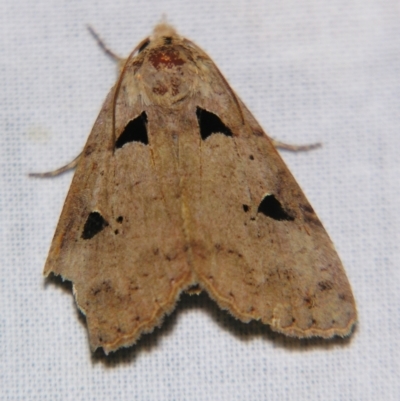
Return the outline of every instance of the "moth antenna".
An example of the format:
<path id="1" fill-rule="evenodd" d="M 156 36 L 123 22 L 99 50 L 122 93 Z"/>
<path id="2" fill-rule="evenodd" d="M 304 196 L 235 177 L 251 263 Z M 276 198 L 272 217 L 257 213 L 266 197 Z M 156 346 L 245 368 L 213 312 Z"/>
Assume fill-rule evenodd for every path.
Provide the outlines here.
<path id="1" fill-rule="evenodd" d="M 87 24 L 87 28 L 96 41 L 100 48 L 112 59 L 119 64 L 121 64 L 125 59 L 119 56 L 109 48 L 101 38 L 99 35 L 92 26 L 88 25 Z"/>
<path id="2" fill-rule="evenodd" d="M 276 140 L 272 138 L 268 138 L 272 141 L 272 143 L 276 149 L 277 148 L 294 152 L 304 151 L 308 151 L 316 149 L 322 147 L 322 143 L 317 143 L 302 145 L 297 145 L 289 144 Z"/>
<path id="3" fill-rule="evenodd" d="M 63 174 L 63 173 L 73 169 L 76 168 L 77 165 L 81 156 L 82 152 L 77 156 L 77 157 L 66 165 L 57 169 L 53 171 L 42 173 L 29 173 L 29 177 L 44 178 L 54 177 Z"/>

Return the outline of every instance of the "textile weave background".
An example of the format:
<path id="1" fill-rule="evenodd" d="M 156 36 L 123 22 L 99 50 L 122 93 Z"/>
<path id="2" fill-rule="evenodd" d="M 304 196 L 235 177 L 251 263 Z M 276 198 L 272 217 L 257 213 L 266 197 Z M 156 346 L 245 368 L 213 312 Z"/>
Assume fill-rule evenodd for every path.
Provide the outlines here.
<path id="1" fill-rule="evenodd" d="M 13 0 L 0 3 L 0 166 L 0 399 L 6 400 L 385 400 L 400 398 L 400 245 L 400 159 L 400 2 L 392 0 L 332 0 L 328 2 L 297 0 L 189 1 L 122 0 L 100 1 Z M 148 35 L 164 13 L 179 32 L 194 41 L 207 52 L 270 136 L 292 143 L 323 142 L 323 148 L 309 153 L 282 154 L 324 224 L 342 259 L 354 291 L 359 312 L 359 327 L 349 340 L 301 342 L 278 335 L 257 324 L 243 325 L 221 310 L 204 295 L 196 297 L 183 296 L 175 312 L 166 319 L 161 329 L 143 337 L 137 345 L 107 357 L 90 353 L 84 319 L 78 314 L 69 286 L 42 277 L 44 262 L 73 173 L 53 179 L 29 179 L 27 172 L 51 170 L 72 160 L 81 150 L 115 76 L 115 65 L 102 53 L 84 26 L 90 22 L 115 52 L 126 56 L 141 39 Z"/>

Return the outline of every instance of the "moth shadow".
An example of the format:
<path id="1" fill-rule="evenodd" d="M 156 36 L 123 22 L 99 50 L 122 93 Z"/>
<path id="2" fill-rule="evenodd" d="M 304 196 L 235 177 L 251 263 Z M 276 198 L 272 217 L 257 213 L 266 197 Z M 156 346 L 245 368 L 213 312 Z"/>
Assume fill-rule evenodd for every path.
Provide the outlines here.
<path id="1" fill-rule="evenodd" d="M 87 333 L 86 319 L 84 314 L 79 310 L 76 304 L 73 294 L 73 286 L 71 281 L 65 280 L 60 276 L 58 276 L 51 274 L 45 278 L 45 288 L 51 285 L 61 289 L 64 293 L 68 293 L 71 297 L 71 302 L 73 302 L 79 322 L 82 324 L 85 329 L 86 333 Z"/>
<path id="2" fill-rule="evenodd" d="M 239 340 L 245 342 L 251 341 L 258 338 L 262 338 L 273 343 L 275 347 L 284 348 L 289 351 L 309 351 L 315 349 L 321 349 L 328 350 L 339 346 L 343 347 L 349 345 L 354 336 L 350 336 L 345 338 L 337 337 L 330 339 L 315 338 L 301 339 L 289 337 L 273 331 L 266 325 L 258 321 L 252 321 L 248 323 L 244 323 L 236 319 L 225 310 L 221 310 L 215 302 L 204 291 L 198 295 L 190 295 L 186 293 L 182 293 L 175 309 L 170 315 L 166 316 L 160 326 L 154 329 L 152 333 L 144 334 L 135 345 L 128 348 L 122 348 L 108 355 L 101 349 L 96 350 L 92 355 L 92 363 L 102 363 L 106 366 L 111 368 L 123 364 L 130 364 L 141 354 L 150 352 L 157 347 L 162 339 L 170 335 L 173 331 L 180 316 L 194 310 L 204 310 L 217 323 L 219 327 L 233 335 Z M 72 296 L 72 283 L 52 274 L 45 281 L 45 286 L 54 285 Z M 76 306 L 76 312 L 79 320 L 87 333 L 86 319 Z"/>
<path id="3" fill-rule="evenodd" d="M 184 292 L 181 296 L 174 311 L 169 315 L 165 317 L 161 325 L 151 333 L 143 335 L 136 344 L 128 348 L 122 348 L 106 356 L 101 348 L 92 355 L 92 363 L 101 363 L 111 368 L 123 364 L 131 364 L 141 353 L 148 353 L 157 347 L 162 339 L 170 335 L 174 329 L 180 316 L 194 310 L 203 310 L 210 315 L 219 327 L 233 335 L 240 341 L 248 342 L 258 338 L 262 338 L 273 343 L 275 347 L 283 348 L 289 351 L 309 351 L 315 349 L 321 349 L 328 350 L 333 348 L 347 346 L 351 340 L 351 336 L 346 338 L 336 337 L 329 339 L 315 338 L 305 339 L 291 338 L 279 333 L 273 332 L 268 326 L 257 321 L 252 321 L 248 323 L 244 323 L 236 319 L 225 310 L 221 310 L 215 302 L 204 292 L 197 295 L 190 295 Z"/>
<path id="4" fill-rule="evenodd" d="M 345 338 L 339 337 L 334 337 L 330 339 L 325 339 L 316 337 L 305 339 L 301 339 L 293 337 L 289 337 L 283 334 L 275 332 L 268 326 L 259 321 L 254 320 L 247 323 L 242 322 L 231 315 L 228 311 L 220 309 L 216 303 L 204 291 L 197 297 L 192 297 L 184 294 L 181 300 L 184 305 L 176 310 L 193 308 L 204 309 L 222 329 L 232 334 L 241 341 L 248 342 L 260 338 L 273 343 L 275 347 L 285 348 L 289 351 L 308 351 L 314 349 L 328 349 L 340 346 L 344 346 L 349 345 L 353 336 L 351 335 Z"/>
<path id="5" fill-rule="evenodd" d="M 57 287 L 66 293 L 71 293 L 72 295 L 72 282 L 65 280 L 60 276 L 57 276 L 53 274 L 50 274 L 49 276 L 45 278 L 44 283 L 45 288 L 46 288 L 51 285 Z"/>

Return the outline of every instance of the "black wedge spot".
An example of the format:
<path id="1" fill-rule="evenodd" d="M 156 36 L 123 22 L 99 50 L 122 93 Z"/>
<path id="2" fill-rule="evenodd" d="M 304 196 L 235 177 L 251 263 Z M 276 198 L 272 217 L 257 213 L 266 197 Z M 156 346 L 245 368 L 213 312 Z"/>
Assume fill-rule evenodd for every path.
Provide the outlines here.
<path id="1" fill-rule="evenodd" d="M 232 137 L 232 133 L 230 129 L 224 124 L 218 116 L 201 108 L 197 107 L 196 109 L 196 113 L 200 129 L 200 133 L 203 140 L 207 139 L 211 134 L 221 133 L 227 136 Z"/>
<path id="2" fill-rule="evenodd" d="M 275 220 L 282 221 L 282 220 L 293 221 L 295 217 L 293 217 L 285 211 L 279 201 L 275 197 L 274 195 L 268 195 L 263 198 L 258 208 L 258 213 L 262 213 L 262 214 Z"/>
<path id="3" fill-rule="evenodd" d="M 126 143 L 131 142 L 140 142 L 146 145 L 148 144 L 147 125 L 147 116 L 145 112 L 142 112 L 139 116 L 134 119 L 127 124 L 124 130 L 117 140 L 115 146 L 119 148 L 123 147 Z"/>
<path id="4" fill-rule="evenodd" d="M 91 212 L 88 217 L 85 223 L 81 238 L 85 239 L 90 239 L 103 230 L 104 228 L 108 226 L 108 223 L 102 216 L 99 212 Z"/>
<path id="5" fill-rule="evenodd" d="M 244 204 L 242 206 L 245 213 L 246 211 L 246 214 L 249 210 L 250 209 L 248 205 Z"/>

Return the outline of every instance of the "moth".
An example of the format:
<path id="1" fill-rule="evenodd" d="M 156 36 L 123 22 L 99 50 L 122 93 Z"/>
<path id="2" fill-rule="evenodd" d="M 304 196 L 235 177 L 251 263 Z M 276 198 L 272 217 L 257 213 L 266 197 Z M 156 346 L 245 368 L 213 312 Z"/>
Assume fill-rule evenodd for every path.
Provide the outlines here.
<path id="1" fill-rule="evenodd" d="M 46 276 L 52 273 L 72 282 L 77 305 L 86 317 L 92 351 L 100 347 L 107 353 L 134 344 L 143 333 L 151 332 L 174 307 L 181 293 L 194 287 L 206 291 L 217 304 L 243 322 L 258 320 L 280 333 L 298 338 L 345 336 L 350 334 L 357 318 L 355 303 L 345 271 L 330 239 L 307 199 L 277 152 L 272 142 L 205 52 L 190 41 L 178 35 L 172 26 L 162 23 L 155 27 L 153 34 L 141 42 L 121 65 L 119 78 L 107 97 L 82 153 L 76 160 L 77 168 L 51 246 L 44 271 Z"/>

